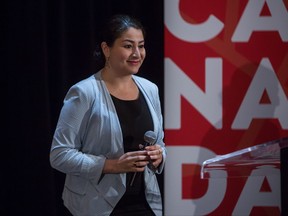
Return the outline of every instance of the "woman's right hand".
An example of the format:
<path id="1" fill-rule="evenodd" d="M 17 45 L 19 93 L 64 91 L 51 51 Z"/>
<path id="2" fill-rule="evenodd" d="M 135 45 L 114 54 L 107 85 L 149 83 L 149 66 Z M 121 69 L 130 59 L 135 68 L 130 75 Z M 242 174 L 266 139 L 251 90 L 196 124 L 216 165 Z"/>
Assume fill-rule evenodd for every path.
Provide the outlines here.
<path id="1" fill-rule="evenodd" d="M 150 158 L 147 154 L 147 151 L 131 151 L 133 152 L 128 152 L 124 154 L 118 159 L 106 159 L 105 164 L 103 169 L 103 173 L 118 173 L 137 172 L 143 172 L 145 168 L 145 167 L 149 162 Z"/>

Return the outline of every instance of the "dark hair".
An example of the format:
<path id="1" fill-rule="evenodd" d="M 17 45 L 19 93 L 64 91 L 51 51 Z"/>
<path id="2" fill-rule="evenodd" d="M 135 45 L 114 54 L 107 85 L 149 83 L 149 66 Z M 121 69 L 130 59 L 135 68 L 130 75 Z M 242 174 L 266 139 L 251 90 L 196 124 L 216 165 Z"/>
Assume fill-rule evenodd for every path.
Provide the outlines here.
<path id="1" fill-rule="evenodd" d="M 146 34 L 146 33 L 144 28 L 140 21 L 135 18 L 128 15 L 122 14 L 118 14 L 113 16 L 104 24 L 104 28 L 99 36 L 98 43 L 94 52 L 94 56 L 99 60 L 100 60 L 102 64 L 105 62 L 104 56 L 101 49 L 101 44 L 102 42 L 106 42 L 109 47 L 112 47 L 116 39 L 120 38 L 124 32 L 128 30 L 130 27 L 141 30 L 143 34 L 144 39 Z"/>
<path id="2" fill-rule="evenodd" d="M 140 29 L 142 31 L 144 38 L 145 36 L 145 31 L 141 23 L 136 19 L 127 15 L 119 14 L 111 17 L 107 22 L 104 27 L 103 31 L 101 35 L 101 42 L 105 41 L 109 47 L 113 46 L 114 41 L 122 35 L 128 28 L 132 27 L 136 29 Z"/>

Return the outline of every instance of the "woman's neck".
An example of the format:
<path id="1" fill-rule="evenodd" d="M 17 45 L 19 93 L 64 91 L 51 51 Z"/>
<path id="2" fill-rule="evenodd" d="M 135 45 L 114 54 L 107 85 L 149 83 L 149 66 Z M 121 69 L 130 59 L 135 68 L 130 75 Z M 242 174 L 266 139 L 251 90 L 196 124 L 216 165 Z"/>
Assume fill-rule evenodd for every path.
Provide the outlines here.
<path id="1" fill-rule="evenodd" d="M 137 86 L 132 77 L 132 75 L 122 76 L 116 76 L 107 70 L 103 69 L 101 73 L 102 79 L 105 83 L 108 90 L 112 95 L 120 99 L 127 100 L 133 100 L 138 98 L 139 91 Z"/>

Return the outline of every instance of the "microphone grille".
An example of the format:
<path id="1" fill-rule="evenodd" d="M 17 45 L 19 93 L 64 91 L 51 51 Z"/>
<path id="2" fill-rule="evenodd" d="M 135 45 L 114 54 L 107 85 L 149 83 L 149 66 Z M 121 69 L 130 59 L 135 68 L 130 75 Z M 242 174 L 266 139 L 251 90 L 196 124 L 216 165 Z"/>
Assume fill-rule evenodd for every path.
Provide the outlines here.
<path id="1" fill-rule="evenodd" d="M 146 133 L 145 131 L 144 137 L 144 141 L 150 144 L 151 145 L 155 144 L 157 137 L 155 132 L 151 131 L 147 131 Z"/>

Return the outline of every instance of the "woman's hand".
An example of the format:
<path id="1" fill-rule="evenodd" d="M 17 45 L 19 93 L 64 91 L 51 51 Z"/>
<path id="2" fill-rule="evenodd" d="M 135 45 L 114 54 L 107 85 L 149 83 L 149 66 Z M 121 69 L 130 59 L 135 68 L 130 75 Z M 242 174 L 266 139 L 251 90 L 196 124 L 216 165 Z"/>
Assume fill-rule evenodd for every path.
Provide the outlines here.
<path id="1" fill-rule="evenodd" d="M 150 163 L 155 167 L 153 168 L 157 168 L 161 163 L 163 159 L 163 154 L 162 156 L 163 151 L 162 147 L 160 145 L 156 144 L 154 145 L 152 145 L 145 147 L 145 149 L 147 152 L 147 154 L 150 158 Z"/>
<path id="2" fill-rule="evenodd" d="M 103 169 L 103 173 L 117 173 L 138 172 L 143 172 L 145 168 L 145 167 L 149 162 L 150 158 L 147 151 L 145 150 L 140 150 L 142 151 L 138 151 L 128 152 L 124 154 L 118 159 L 106 159 L 105 164 Z"/>

